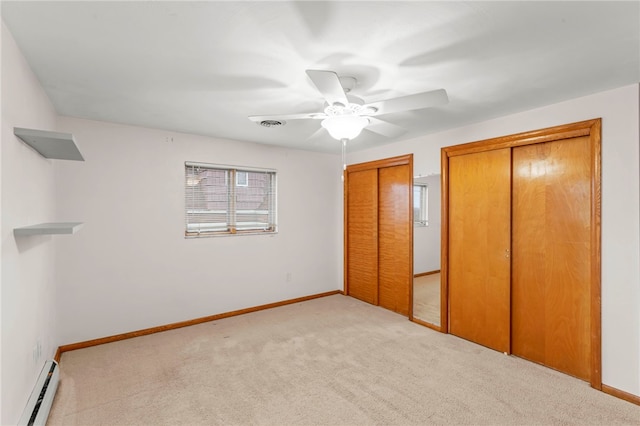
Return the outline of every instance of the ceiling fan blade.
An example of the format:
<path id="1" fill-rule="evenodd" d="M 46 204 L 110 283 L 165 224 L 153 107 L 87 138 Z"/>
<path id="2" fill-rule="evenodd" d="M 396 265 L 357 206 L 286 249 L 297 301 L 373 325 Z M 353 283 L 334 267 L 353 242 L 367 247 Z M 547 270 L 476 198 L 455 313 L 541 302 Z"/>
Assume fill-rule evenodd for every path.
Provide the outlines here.
<path id="1" fill-rule="evenodd" d="M 391 123 L 372 117 L 366 117 L 369 119 L 370 123 L 365 129 L 369 130 L 387 137 L 392 138 L 397 137 L 407 132 L 407 130 L 401 127 Z"/>
<path id="2" fill-rule="evenodd" d="M 302 113 L 300 114 L 276 115 L 252 116 L 248 116 L 249 120 L 260 123 L 261 122 L 267 120 L 281 121 L 303 119 L 323 119 L 327 117 L 324 113 Z"/>
<path id="3" fill-rule="evenodd" d="M 323 96 L 329 105 L 332 105 L 337 102 L 346 105 L 349 103 L 338 76 L 335 72 L 331 71 L 317 70 L 306 70 L 307 74 L 318 90 Z"/>
<path id="4" fill-rule="evenodd" d="M 430 91 L 379 101 L 364 105 L 364 107 L 372 107 L 378 110 L 371 114 L 373 116 L 397 112 L 403 111 L 407 111 L 426 108 L 441 105 L 448 103 L 448 97 L 446 92 L 443 88 L 438 90 Z"/>

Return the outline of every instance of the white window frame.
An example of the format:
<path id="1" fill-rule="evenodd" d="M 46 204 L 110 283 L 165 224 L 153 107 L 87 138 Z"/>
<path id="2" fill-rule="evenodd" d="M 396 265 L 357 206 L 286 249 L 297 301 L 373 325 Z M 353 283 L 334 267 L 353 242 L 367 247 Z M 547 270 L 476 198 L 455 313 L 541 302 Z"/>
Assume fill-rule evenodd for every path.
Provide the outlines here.
<path id="1" fill-rule="evenodd" d="M 236 186 L 243 187 L 248 187 L 249 185 L 248 172 L 246 171 L 242 171 L 236 170 L 235 174 L 236 180 L 235 178 Z M 242 176 L 245 178 L 241 179 L 241 177 Z"/>
<path id="2" fill-rule="evenodd" d="M 277 170 L 191 162 L 185 162 L 185 237 L 190 238 L 217 236 L 266 234 L 277 233 Z M 249 188 L 249 173 L 257 173 L 266 176 L 267 193 L 262 204 L 266 203 L 266 208 L 256 208 L 240 210 L 237 206 L 238 196 L 242 197 L 242 192 L 238 194 L 239 188 Z M 197 175 L 207 171 L 224 171 L 224 186 L 200 186 L 201 180 Z M 225 207 L 216 210 L 208 209 L 197 205 L 201 203 L 223 203 L 226 197 Z M 237 221 L 240 215 L 257 218 L 254 221 Z M 237 175 L 244 172 L 247 181 L 238 183 Z M 219 220 L 222 214 L 224 219 Z"/>

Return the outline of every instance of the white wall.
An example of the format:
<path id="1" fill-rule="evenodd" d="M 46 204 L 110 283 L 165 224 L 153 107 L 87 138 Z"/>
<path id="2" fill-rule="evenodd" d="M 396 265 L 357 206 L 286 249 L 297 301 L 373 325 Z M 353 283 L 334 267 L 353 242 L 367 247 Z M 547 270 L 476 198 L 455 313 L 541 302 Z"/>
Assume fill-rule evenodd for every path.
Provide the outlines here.
<path id="1" fill-rule="evenodd" d="M 640 129 L 639 96 L 638 85 L 632 85 L 460 128 L 348 155 L 348 163 L 357 163 L 414 152 L 414 175 L 440 171 L 440 147 L 448 146 L 601 117 L 602 121 L 602 358 L 602 373 L 603 383 L 635 395 L 640 395 L 640 290 L 640 212 L 639 207 L 640 185 L 640 156 L 639 149 Z"/>
<path id="2" fill-rule="evenodd" d="M 127 332 L 319 293 L 342 288 L 341 264 L 335 260 L 342 247 L 340 206 L 341 182 L 341 162 L 339 156 L 300 151 L 67 117 L 59 117 L 59 130 L 73 133 L 86 162 L 58 164 L 56 171 L 57 215 L 65 220 L 85 222 L 83 228 L 71 238 L 60 240 L 56 257 L 58 290 L 57 295 L 61 341 L 65 344 Z M 279 234 L 234 236 L 193 239 L 184 239 L 184 161 L 277 169 Z"/>
<path id="3" fill-rule="evenodd" d="M 441 214 L 440 210 L 441 202 L 441 189 L 440 174 L 419 177 L 420 182 L 428 184 L 428 226 L 424 227 L 414 226 L 414 240 L 413 238 L 414 249 L 413 253 L 414 257 L 414 274 L 435 271 L 440 269 L 441 235 Z"/>
<path id="4" fill-rule="evenodd" d="M 13 126 L 55 131 L 56 115 L 48 99 L 3 23 L 2 28 L 2 66 L 1 201 L 2 205 L 1 230 L 1 280 L 2 352 L 1 371 L 2 377 L 1 424 L 15 424 L 19 419 L 45 360 L 53 358 L 59 342 L 55 318 L 54 251 L 54 236 L 14 237 L 12 228 L 56 220 L 54 206 L 54 160 L 45 159 L 13 135 Z M 34 359 L 33 350 L 40 341 L 41 354 Z"/>

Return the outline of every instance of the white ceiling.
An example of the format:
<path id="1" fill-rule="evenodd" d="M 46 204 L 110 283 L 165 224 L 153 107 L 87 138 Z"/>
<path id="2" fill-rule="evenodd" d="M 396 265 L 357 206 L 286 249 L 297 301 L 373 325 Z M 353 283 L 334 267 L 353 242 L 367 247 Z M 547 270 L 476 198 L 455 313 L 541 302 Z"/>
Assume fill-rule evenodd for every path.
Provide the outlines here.
<path id="1" fill-rule="evenodd" d="M 349 144 L 349 150 L 363 149 L 513 113 L 633 83 L 640 82 L 640 2 L 585 2 L 377 1 L 269 2 L 265 1 L 135 2 L 24 2 L 2 1 L 2 17 L 53 103 L 59 114 L 280 146 L 338 153 L 341 145 L 330 138 L 318 120 L 290 120 L 281 128 L 264 128 L 248 120 L 246 116 L 320 112 L 325 102 L 306 75 L 305 69 L 327 69 L 359 79 L 353 92 L 367 102 L 442 88 L 448 91 L 450 102 L 445 106 L 377 116 L 407 129 L 406 133 L 393 141 L 366 130 Z"/>

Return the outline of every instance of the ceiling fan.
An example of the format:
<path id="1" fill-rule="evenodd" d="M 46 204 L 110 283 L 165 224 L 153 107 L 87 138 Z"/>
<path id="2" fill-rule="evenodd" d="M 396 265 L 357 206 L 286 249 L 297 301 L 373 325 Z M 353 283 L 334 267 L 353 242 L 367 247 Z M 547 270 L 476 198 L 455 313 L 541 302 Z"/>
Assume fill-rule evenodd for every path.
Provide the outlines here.
<path id="1" fill-rule="evenodd" d="M 334 71 L 318 70 L 306 70 L 306 73 L 326 101 L 327 105 L 323 112 L 282 115 L 272 115 L 248 116 L 250 120 L 268 127 L 282 124 L 286 120 L 311 119 L 322 120 L 321 124 L 333 138 L 344 142 L 357 137 L 364 128 L 387 137 L 395 137 L 405 132 L 403 128 L 394 124 L 381 120 L 377 116 L 403 111 L 407 111 L 426 108 L 448 103 L 447 92 L 443 89 L 430 91 L 368 103 L 364 102 L 361 98 L 348 94 L 355 86 L 357 81 L 352 77 L 339 77 Z"/>

